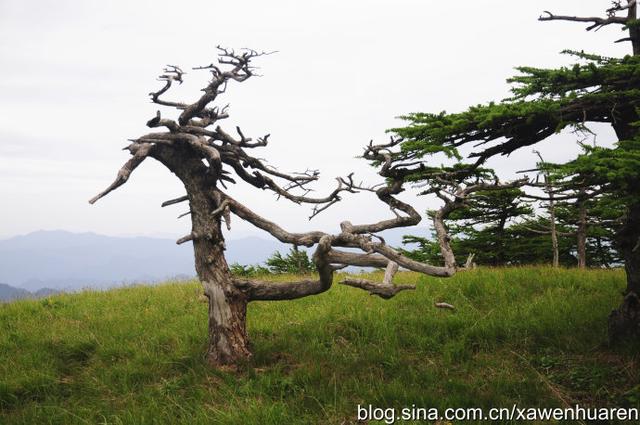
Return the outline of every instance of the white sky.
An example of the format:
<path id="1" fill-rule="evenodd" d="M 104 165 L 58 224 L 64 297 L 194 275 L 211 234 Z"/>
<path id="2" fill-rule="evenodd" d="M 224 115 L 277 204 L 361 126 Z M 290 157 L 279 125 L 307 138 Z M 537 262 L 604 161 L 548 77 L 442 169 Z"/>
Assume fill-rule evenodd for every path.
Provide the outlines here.
<path id="1" fill-rule="evenodd" d="M 280 51 L 255 61 L 264 76 L 231 86 L 219 102 L 231 104 L 231 118 L 221 123 L 230 131 L 238 124 L 252 138 L 271 132 L 269 148 L 255 153 L 286 172 L 318 167 L 323 173 L 317 194 L 332 190 L 334 177 L 352 172 L 369 182 L 378 182 L 364 160 L 355 158 L 370 139 L 385 141 L 385 129 L 402 124 L 393 117 L 410 112 L 459 111 L 471 105 L 501 99 L 509 95 L 505 80 L 517 65 L 552 66 L 571 61 L 558 53 L 567 48 L 614 56 L 625 54 L 630 47 L 611 43 L 622 36 L 618 27 L 588 34 L 582 24 L 559 22 L 541 23 L 536 20 L 542 10 L 581 15 L 601 15 L 610 2 L 605 0 L 473 1 L 390 0 L 344 1 L 90 1 L 0 0 L 0 238 L 42 229 L 60 229 L 116 235 L 183 235 L 191 228 L 187 218 L 176 220 L 186 205 L 159 209 L 160 202 L 185 193 L 178 180 L 159 164 L 149 159 L 134 172 L 128 183 L 91 207 L 86 201 L 107 186 L 130 154 L 121 150 L 130 139 L 148 132 L 145 123 L 157 110 L 146 95 L 162 85 L 155 79 L 167 62 L 187 69 L 186 83 L 167 97 L 184 101 L 194 101 L 209 75 L 189 69 L 215 60 L 215 45 Z M 293 230 L 335 229 L 344 218 L 359 222 L 389 217 L 388 209 L 368 193 L 351 196 L 308 223 L 309 208 L 275 200 L 271 194 L 239 185 L 229 192 L 258 212 Z M 539 146 L 548 161 L 564 161 L 576 154 L 575 136 L 564 134 Z M 507 178 L 536 162 L 528 147 L 508 158 L 499 158 L 490 164 Z M 422 211 L 436 202 L 407 193 L 404 197 Z M 236 218 L 231 238 L 257 232 Z M 597 142 L 610 145 L 613 133 L 604 128 Z"/>

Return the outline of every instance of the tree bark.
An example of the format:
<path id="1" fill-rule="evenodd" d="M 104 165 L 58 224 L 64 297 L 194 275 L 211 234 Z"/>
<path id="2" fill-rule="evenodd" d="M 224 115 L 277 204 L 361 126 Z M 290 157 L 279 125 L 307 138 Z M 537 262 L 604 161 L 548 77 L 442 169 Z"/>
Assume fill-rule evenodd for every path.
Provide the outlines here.
<path id="1" fill-rule="evenodd" d="M 495 254 L 493 263 L 496 267 L 504 265 L 504 248 L 505 244 L 504 237 L 507 218 L 506 214 L 501 217 L 497 227 L 496 236 Z"/>
<path id="2" fill-rule="evenodd" d="M 636 25 L 629 25 L 629 37 L 632 43 L 632 47 L 633 55 L 640 55 L 640 28 Z M 628 17 L 629 22 L 633 23 L 637 17 L 637 4 L 634 0 L 628 10 Z"/>
<path id="3" fill-rule="evenodd" d="M 545 182 L 547 185 L 547 189 L 549 196 L 549 207 L 548 205 L 550 220 L 550 232 L 552 244 L 553 256 L 553 267 L 558 269 L 559 265 L 559 247 L 557 229 L 556 223 L 555 202 L 553 191 L 553 188 L 548 176 L 545 176 Z"/>
<path id="4" fill-rule="evenodd" d="M 224 240 L 220 230 L 218 219 L 216 232 L 193 241 L 196 267 L 199 279 L 202 283 L 205 295 L 208 299 L 208 344 L 206 355 L 208 362 L 214 366 L 234 365 L 249 359 L 251 355 L 246 327 L 247 300 L 245 294 L 233 285 L 228 266 L 224 257 Z M 192 203 L 192 215 L 194 210 Z"/>
<path id="5" fill-rule="evenodd" d="M 578 267 L 582 269 L 586 268 L 586 250 L 587 228 L 587 212 L 585 199 L 581 198 L 578 202 L 579 213 L 577 231 L 576 230 L 577 241 L 577 245 Z"/>
<path id="6" fill-rule="evenodd" d="M 444 262 L 444 267 L 455 271 L 456 268 L 456 262 L 454 254 L 450 244 L 450 238 L 444 221 L 453 207 L 449 205 L 445 205 L 444 207 L 434 213 L 433 222 L 436 235 Z"/>
<path id="7" fill-rule="evenodd" d="M 192 219 L 192 229 L 195 265 L 198 276 L 204 288 L 204 293 L 208 300 L 208 347 L 206 353 L 207 360 L 213 366 L 236 365 L 251 358 L 246 327 L 247 296 L 234 285 L 224 254 L 225 244 L 221 228 L 221 215 L 212 218 L 211 212 L 218 208 L 220 201 L 216 201 L 214 193 L 205 191 L 207 186 L 199 187 L 198 182 L 194 181 L 195 185 L 188 190 Z"/>
<path id="8" fill-rule="evenodd" d="M 640 202 L 636 202 L 629 209 L 625 223 L 617 233 L 616 242 L 624 260 L 627 280 L 627 285 L 623 302 L 620 307 L 612 311 L 609 317 L 609 343 L 615 343 L 630 338 L 640 338 Z"/>

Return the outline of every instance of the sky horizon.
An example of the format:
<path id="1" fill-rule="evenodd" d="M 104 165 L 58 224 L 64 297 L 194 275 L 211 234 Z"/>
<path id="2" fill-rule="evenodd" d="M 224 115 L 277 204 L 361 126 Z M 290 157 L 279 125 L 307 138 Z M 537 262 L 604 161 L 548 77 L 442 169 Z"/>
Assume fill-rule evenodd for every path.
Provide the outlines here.
<path id="1" fill-rule="evenodd" d="M 190 69 L 214 61 L 217 43 L 232 48 L 246 47 L 279 53 L 255 59 L 262 76 L 240 84 L 230 85 L 219 104 L 231 103 L 230 118 L 220 124 L 230 132 L 238 124 L 251 138 L 271 133 L 269 147 L 253 152 L 285 172 L 316 168 L 322 171 L 316 194 L 331 192 L 335 178 L 355 171 L 357 178 L 373 185 L 381 180 L 364 160 L 355 158 L 369 140 L 385 141 L 385 130 L 403 124 L 394 117 L 411 112 L 461 111 L 470 105 L 503 99 L 510 94 L 505 79 L 515 74 L 515 66 L 553 67 L 571 63 L 571 58 L 558 54 L 564 48 L 611 56 L 624 55 L 630 47 L 612 43 L 621 36 L 618 28 L 605 28 L 595 33 L 585 31 L 586 24 L 536 21 L 544 9 L 560 14 L 601 16 L 610 2 L 598 0 L 537 1 L 518 4 L 501 0 L 478 2 L 392 1 L 244 2 L 240 5 L 207 1 L 165 2 L 32 2 L 0 0 L 0 89 L 0 194 L 6 207 L 0 210 L 0 239 L 43 229 L 104 234 L 179 237 L 189 232 L 189 218 L 175 219 L 188 208 L 184 204 L 160 209 L 160 202 L 185 194 L 180 182 L 157 162 L 149 159 L 135 171 L 126 184 L 91 207 L 87 201 L 110 184 L 129 154 L 120 150 L 130 139 L 149 132 L 145 125 L 158 108 L 148 100 L 148 93 L 162 86 L 156 79 L 165 64 L 177 64 L 187 71 L 184 84 L 167 98 L 194 102 L 208 74 Z M 272 194 L 239 184 L 228 192 L 258 213 L 293 231 L 318 230 L 337 231 L 340 221 L 365 222 L 389 217 L 389 209 L 368 192 L 349 196 L 308 223 L 311 208 L 273 199 Z M 576 136 L 566 132 L 536 146 L 549 161 L 566 161 L 577 154 Z M 490 163 L 505 180 L 536 163 L 530 148 L 521 149 L 508 158 L 494 158 Z M 232 238 L 265 234 L 233 216 Z M 439 205 L 433 198 L 416 198 L 414 190 L 401 195 L 421 212 Z M 595 126 L 600 144 L 609 147 L 616 138 L 607 126 Z M 165 108 L 162 115 L 175 118 L 175 112 Z"/>

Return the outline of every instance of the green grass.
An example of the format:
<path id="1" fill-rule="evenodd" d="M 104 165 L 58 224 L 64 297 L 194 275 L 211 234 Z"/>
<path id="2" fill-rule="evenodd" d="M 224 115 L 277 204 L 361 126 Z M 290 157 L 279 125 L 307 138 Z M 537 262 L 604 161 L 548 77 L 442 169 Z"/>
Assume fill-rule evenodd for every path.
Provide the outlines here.
<path id="1" fill-rule="evenodd" d="M 360 290 L 337 285 L 325 294 L 296 301 L 253 303 L 249 306 L 249 330 L 255 358 L 238 372 L 223 372 L 209 369 L 203 358 L 206 336 L 206 309 L 198 283 L 169 283 L 158 286 L 139 286 L 109 291 L 61 295 L 38 301 L 22 301 L 0 306 L 0 423 L 5 424 L 299 424 L 333 424 L 354 423 L 357 403 L 386 407 L 447 407 L 562 406 L 566 403 L 595 406 L 638 406 L 640 395 L 637 346 L 613 350 L 605 347 L 607 314 L 620 302 L 625 273 L 619 270 L 557 270 L 541 267 L 529 268 L 482 269 L 461 273 L 450 279 L 429 278 L 411 273 L 398 273 L 396 283 L 419 282 L 417 291 L 405 291 L 387 302 Z M 435 309 L 434 301 L 445 301 L 457 306 L 455 311 Z"/>

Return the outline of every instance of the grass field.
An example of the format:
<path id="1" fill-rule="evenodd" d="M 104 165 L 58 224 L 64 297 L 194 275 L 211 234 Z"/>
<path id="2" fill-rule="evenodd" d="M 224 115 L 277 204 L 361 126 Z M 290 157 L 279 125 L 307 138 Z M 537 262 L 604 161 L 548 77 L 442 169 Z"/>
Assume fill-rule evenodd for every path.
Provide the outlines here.
<path id="1" fill-rule="evenodd" d="M 612 350 L 605 346 L 607 313 L 620 302 L 625 279 L 623 270 L 574 270 L 533 268 L 480 269 L 462 273 L 450 279 L 430 278 L 411 273 L 398 273 L 396 283 L 419 282 L 418 290 L 403 292 L 387 302 L 357 289 L 337 285 L 325 294 L 295 301 L 254 303 L 249 306 L 249 330 L 255 358 L 238 372 L 222 372 L 209 369 L 203 359 L 206 335 L 206 309 L 198 283 L 169 283 L 158 286 L 138 286 L 104 292 L 86 292 L 0 305 L 0 424 L 299 424 L 354 424 L 357 404 L 370 404 L 381 407 L 446 407 L 563 406 L 576 403 L 586 406 L 638 406 L 640 398 L 638 347 L 624 347 Z M 456 311 L 435 309 L 434 301 L 445 301 L 456 306 Z"/>

